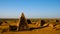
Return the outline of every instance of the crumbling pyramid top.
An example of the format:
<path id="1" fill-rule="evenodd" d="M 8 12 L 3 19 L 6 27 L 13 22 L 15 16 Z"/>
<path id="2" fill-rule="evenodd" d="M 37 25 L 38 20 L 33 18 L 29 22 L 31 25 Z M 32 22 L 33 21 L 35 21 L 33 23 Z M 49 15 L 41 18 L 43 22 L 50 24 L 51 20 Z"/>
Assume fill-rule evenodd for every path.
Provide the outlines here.
<path id="1" fill-rule="evenodd" d="M 25 18 L 24 13 L 22 11 L 21 17 Z"/>

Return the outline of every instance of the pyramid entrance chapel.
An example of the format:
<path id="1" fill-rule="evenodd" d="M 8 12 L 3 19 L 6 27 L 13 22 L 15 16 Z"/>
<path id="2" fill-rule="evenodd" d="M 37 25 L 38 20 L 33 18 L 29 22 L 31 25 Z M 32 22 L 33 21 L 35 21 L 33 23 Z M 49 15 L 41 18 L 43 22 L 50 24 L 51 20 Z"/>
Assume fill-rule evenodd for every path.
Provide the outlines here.
<path id="1" fill-rule="evenodd" d="M 28 29 L 28 25 L 27 20 L 24 15 L 24 13 L 22 13 L 20 18 L 19 21 L 19 26 L 18 31 L 28 30 L 26 29 Z"/>

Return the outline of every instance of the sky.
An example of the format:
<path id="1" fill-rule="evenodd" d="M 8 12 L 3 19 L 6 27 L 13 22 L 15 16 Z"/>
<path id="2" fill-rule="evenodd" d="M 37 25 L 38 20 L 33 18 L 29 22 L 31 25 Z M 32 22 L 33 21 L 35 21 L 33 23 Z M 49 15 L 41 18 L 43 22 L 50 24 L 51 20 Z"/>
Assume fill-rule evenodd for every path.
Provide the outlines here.
<path id="1" fill-rule="evenodd" d="M 19 18 L 20 17 L 22 12 L 24 13 L 26 18 L 60 18 L 60 0 L 0 0 L 0 18 Z"/>

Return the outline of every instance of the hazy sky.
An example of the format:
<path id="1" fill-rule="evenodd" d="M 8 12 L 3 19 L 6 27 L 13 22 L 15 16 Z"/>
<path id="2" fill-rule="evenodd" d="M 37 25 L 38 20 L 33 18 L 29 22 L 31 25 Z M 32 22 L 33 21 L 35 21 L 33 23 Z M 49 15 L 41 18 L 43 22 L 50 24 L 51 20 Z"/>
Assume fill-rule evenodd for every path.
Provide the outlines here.
<path id="1" fill-rule="evenodd" d="M 25 16 L 28 18 L 60 18 L 60 0 L 0 0 L 0 18 L 19 18 L 21 13 L 24 12 Z"/>

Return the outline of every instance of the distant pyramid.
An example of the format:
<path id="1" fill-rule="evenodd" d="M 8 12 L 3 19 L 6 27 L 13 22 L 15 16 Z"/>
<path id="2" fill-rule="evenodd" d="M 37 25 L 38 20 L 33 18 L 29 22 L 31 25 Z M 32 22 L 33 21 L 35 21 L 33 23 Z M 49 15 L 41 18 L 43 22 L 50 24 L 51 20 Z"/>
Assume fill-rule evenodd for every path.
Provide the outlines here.
<path id="1" fill-rule="evenodd" d="M 20 18 L 19 25 L 19 29 L 17 30 L 21 31 L 29 29 L 28 28 L 28 24 L 26 19 L 25 18 L 24 13 L 22 13 Z"/>

